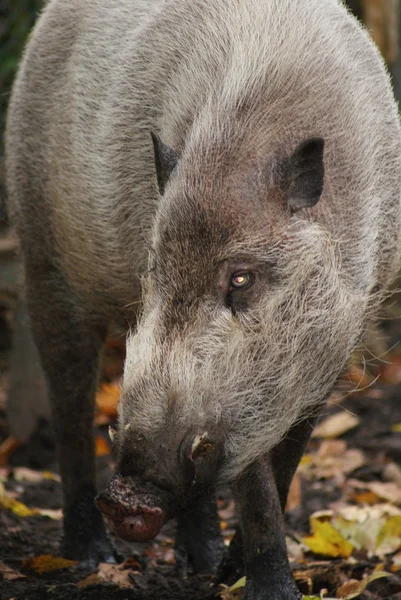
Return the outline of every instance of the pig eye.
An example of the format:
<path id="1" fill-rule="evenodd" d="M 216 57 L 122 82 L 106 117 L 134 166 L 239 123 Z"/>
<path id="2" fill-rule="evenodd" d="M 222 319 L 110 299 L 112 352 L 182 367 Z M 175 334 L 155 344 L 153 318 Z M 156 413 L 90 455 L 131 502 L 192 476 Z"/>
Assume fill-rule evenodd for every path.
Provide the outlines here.
<path id="1" fill-rule="evenodd" d="M 253 284 L 255 280 L 255 275 L 251 272 L 247 272 L 243 273 L 237 273 L 231 277 L 230 286 L 230 290 L 240 289 L 244 290 L 250 288 Z"/>

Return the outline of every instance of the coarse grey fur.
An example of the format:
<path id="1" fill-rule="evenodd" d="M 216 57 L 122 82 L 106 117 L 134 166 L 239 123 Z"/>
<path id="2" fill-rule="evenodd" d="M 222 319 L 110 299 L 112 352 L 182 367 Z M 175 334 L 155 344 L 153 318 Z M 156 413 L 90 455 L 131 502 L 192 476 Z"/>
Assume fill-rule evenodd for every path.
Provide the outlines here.
<path id="1" fill-rule="evenodd" d="M 134 330 L 129 337 L 120 414 L 119 445 L 134 432 L 151 441 L 158 434 L 176 446 L 191 427 L 223 433 L 226 457 L 221 477 L 233 478 L 282 439 L 289 429 L 325 398 L 341 373 L 398 264 L 400 252 L 400 222 L 401 140 L 397 111 L 383 63 L 370 39 L 338 0 L 69 0 L 51 0 L 32 35 L 13 92 L 7 124 L 7 177 L 9 193 L 26 264 L 47 261 L 56 266 L 76 296 L 96 319 Z M 278 182 L 286 159 L 302 141 L 315 135 L 325 140 L 325 184 L 322 198 L 315 207 L 292 214 Z M 266 270 L 246 308 L 232 315 L 216 285 L 224 268 L 244 262 L 272 267 Z M 182 156 L 161 199 L 157 191 L 151 130 Z M 137 310 L 141 299 L 143 279 L 143 315 L 135 332 Z"/>

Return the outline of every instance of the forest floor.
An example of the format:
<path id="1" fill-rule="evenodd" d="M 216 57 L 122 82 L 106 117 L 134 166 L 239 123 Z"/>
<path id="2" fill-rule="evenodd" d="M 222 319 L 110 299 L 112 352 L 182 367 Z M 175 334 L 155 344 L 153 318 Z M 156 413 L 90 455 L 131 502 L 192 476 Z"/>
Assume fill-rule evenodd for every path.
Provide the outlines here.
<path id="1" fill-rule="evenodd" d="M 319 427 L 303 458 L 290 493 L 286 517 L 288 553 L 296 581 L 305 597 L 374 600 L 401 600 L 401 359 L 396 353 L 387 356 L 378 382 L 372 384 L 373 377 L 355 365 L 348 371 L 349 387 L 366 388 L 355 393 L 336 392 L 331 398 Z M 146 544 L 127 544 L 112 536 L 116 546 L 125 560 L 119 565 L 101 565 L 90 572 L 57 557 L 61 532 L 61 487 L 50 425 L 43 420 L 28 443 L 18 446 L 9 435 L 5 415 L 5 392 L 8 377 L 6 372 L 0 380 L 0 600 L 180 600 L 235 599 L 241 597 L 242 589 L 233 590 L 215 584 L 212 577 L 189 576 L 184 580 L 178 574 L 174 557 L 174 523 L 168 523 L 155 540 Z M 104 383 L 99 391 L 95 423 L 100 487 L 104 486 L 114 467 L 107 435 L 108 425 L 114 423 L 118 386 Z M 222 530 L 227 546 L 235 528 L 235 508 L 228 492 L 221 489 L 218 499 Z"/>

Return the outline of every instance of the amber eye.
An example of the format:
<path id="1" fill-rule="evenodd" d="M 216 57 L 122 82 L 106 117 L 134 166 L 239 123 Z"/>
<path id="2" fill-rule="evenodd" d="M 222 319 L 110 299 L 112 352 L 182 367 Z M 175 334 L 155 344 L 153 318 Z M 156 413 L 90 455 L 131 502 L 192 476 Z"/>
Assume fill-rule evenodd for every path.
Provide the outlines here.
<path id="1" fill-rule="evenodd" d="M 252 273 L 246 272 L 248 273 L 240 273 L 232 276 L 231 281 L 231 287 L 237 289 L 245 289 L 251 286 L 254 282 L 254 277 L 253 273 Z"/>

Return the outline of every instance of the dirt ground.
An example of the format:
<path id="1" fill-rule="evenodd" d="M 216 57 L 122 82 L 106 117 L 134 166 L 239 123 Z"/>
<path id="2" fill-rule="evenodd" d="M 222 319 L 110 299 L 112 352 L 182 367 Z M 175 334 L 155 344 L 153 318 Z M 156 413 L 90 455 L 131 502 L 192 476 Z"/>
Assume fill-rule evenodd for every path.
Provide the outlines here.
<path id="1" fill-rule="evenodd" d="M 291 491 L 286 518 L 289 556 L 296 580 L 303 594 L 321 594 L 321 598 L 360 598 L 364 600 L 401 600 L 401 360 L 394 354 L 394 364 L 386 364 L 384 377 L 372 387 L 370 378 L 355 366 L 350 385 L 368 386 L 366 390 L 347 396 L 343 392 L 332 396 L 322 423 L 334 427 L 326 417 L 339 413 L 339 426 L 312 439 Z M 120 566 L 103 566 L 88 572 L 78 566 L 55 562 L 61 533 L 61 487 L 57 473 L 51 427 L 43 420 L 29 442 L 12 452 L 0 467 L 0 600 L 107 600 L 204 600 L 221 597 L 227 600 L 240 597 L 241 593 L 216 585 L 211 577 L 188 576 L 184 580 L 177 571 L 174 559 L 174 523 L 167 524 L 155 541 L 145 544 L 127 544 L 113 537 L 116 546 L 124 559 Z M 107 429 L 114 418 L 98 409 L 96 431 L 98 455 L 99 487 L 103 486 L 112 471 L 113 459 L 109 452 Z M 220 490 L 219 501 L 222 529 L 227 545 L 235 528 L 234 506 L 228 491 Z M 326 524 L 349 509 L 362 511 L 348 522 L 349 532 L 339 541 L 323 535 Z M 0 379 L 0 443 L 8 438 L 4 401 L 7 375 Z M 311 544 L 310 516 L 317 511 L 326 511 L 316 517 L 323 531 L 317 530 Z M 368 576 L 380 571 L 388 575 L 370 582 L 365 591 L 357 586 Z M 357 536 L 350 530 L 359 526 Z M 343 546 L 351 540 L 351 547 Z"/>

